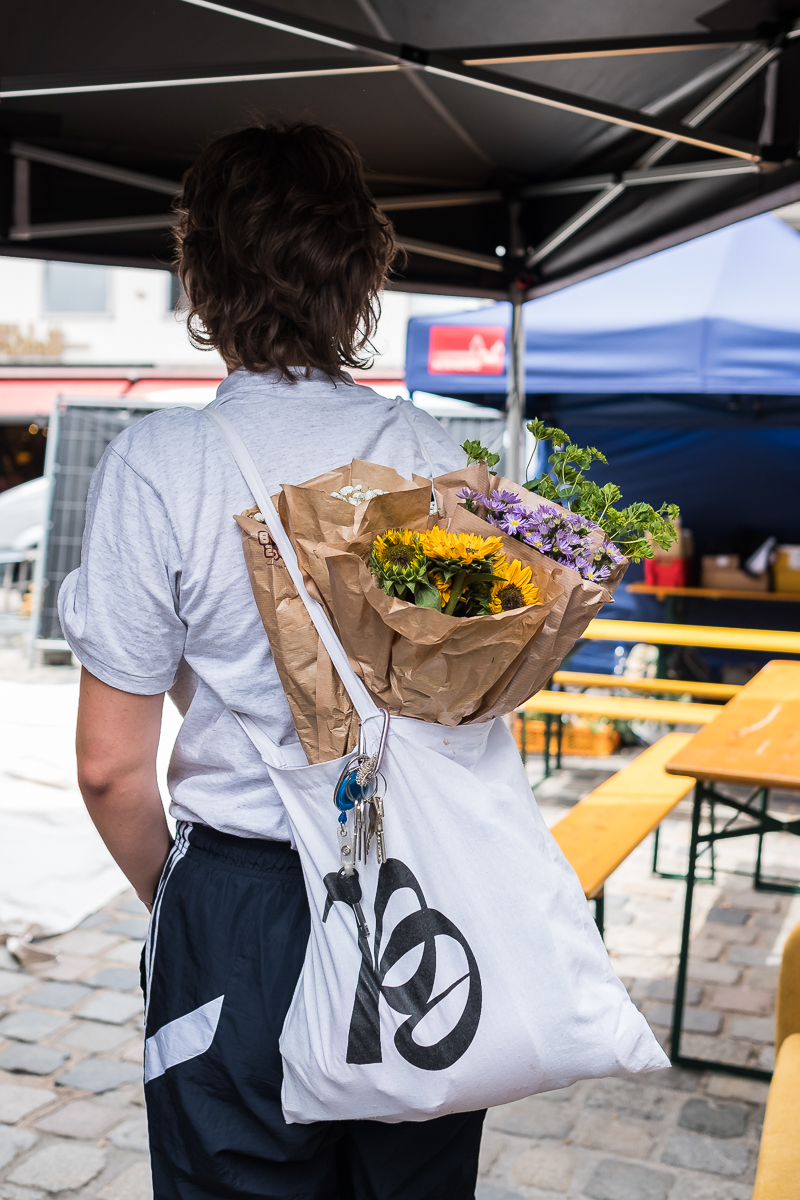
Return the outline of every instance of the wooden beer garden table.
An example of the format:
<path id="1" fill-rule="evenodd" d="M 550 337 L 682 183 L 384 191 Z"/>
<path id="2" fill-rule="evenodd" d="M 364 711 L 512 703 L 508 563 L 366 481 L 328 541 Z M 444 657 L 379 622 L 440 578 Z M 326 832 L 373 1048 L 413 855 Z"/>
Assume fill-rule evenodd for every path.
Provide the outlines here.
<path id="1" fill-rule="evenodd" d="M 800 790 L 800 662 L 770 661 L 720 712 L 716 719 L 693 736 L 664 766 L 667 773 L 695 778 L 691 833 L 682 934 L 674 1006 L 671 1052 L 672 1063 L 700 1069 L 708 1067 L 753 1078 L 770 1079 L 770 1072 L 684 1057 L 680 1051 L 690 940 L 692 906 L 698 856 L 720 841 L 752 835 L 759 838 L 753 884 L 757 890 L 798 893 L 799 886 L 765 878 L 761 871 L 763 838 L 768 831 L 800 834 L 800 820 L 780 820 L 767 812 L 770 789 Z M 739 800 L 719 791 L 717 785 L 735 785 L 754 789 L 746 800 Z M 721 805 L 733 810 L 733 816 L 719 828 L 714 810 Z M 708 813 L 708 829 L 700 830 L 705 805 Z M 800 634 L 774 634 L 774 638 L 800 638 Z M 756 635 L 767 631 L 748 631 Z"/>

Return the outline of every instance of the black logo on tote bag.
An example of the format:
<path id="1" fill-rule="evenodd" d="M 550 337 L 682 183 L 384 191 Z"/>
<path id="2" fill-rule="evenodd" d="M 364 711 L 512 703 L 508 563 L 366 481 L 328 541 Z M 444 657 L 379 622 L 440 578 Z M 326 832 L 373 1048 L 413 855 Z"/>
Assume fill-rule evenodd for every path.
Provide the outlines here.
<path id="1" fill-rule="evenodd" d="M 381 995 L 393 1010 L 408 1017 L 395 1032 L 394 1043 L 401 1056 L 412 1065 L 424 1070 L 444 1070 L 460 1059 L 473 1041 L 480 1019 L 482 1003 L 482 987 L 477 963 L 470 947 L 460 930 L 439 911 L 429 908 L 417 879 L 408 867 L 397 859 L 389 859 L 380 866 L 374 907 L 375 917 L 374 952 L 366 938 L 359 932 L 358 941 L 362 959 L 350 1024 L 346 1062 L 353 1064 L 382 1063 L 379 1005 Z M 469 979 L 466 1003 L 459 1019 L 451 1031 L 432 1046 L 420 1045 L 412 1038 L 417 1025 L 460 984 Z M 436 972 L 436 936 L 450 937 L 464 949 L 468 971 L 436 995 L 432 995 Z M 419 909 L 398 922 L 381 953 L 384 917 L 390 897 L 401 888 L 412 889 L 419 903 Z M 418 968 L 406 983 L 396 986 L 387 985 L 384 981 L 388 972 L 406 953 L 421 945 L 423 949 Z M 333 903 L 338 902 L 350 904 L 339 874 L 332 872 L 323 878 L 328 894 L 323 917 L 325 922 Z"/>

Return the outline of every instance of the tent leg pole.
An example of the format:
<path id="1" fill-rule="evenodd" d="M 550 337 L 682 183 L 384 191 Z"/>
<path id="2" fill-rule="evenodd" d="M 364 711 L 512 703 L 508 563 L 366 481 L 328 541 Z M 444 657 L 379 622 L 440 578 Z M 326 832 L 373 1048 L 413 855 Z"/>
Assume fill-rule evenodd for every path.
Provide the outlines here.
<path id="1" fill-rule="evenodd" d="M 523 316 L 523 292 L 518 286 L 512 286 L 511 295 L 512 310 L 511 327 L 511 344 L 509 348 L 509 383 L 506 402 L 505 459 L 505 477 L 521 483 L 522 465 L 522 424 L 525 406 L 525 365 L 524 361 L 525 343 Z"/>

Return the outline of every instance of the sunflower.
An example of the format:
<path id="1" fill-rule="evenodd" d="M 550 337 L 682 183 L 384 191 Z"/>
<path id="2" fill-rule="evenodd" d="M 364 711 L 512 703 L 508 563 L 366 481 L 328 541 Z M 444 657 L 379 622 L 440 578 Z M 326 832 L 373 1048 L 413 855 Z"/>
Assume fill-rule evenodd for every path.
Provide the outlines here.
<path id="1" fill-rule="evenodd" d="M 502 552 L 502 540 L 499 536 L 485 538 L 473 533 L 448 533 L 437 526 L 420 536 L 423 553 L 430 559 L 456 564 L 460 567 L 466 567 L 478 563 L 488 563 Z"/>
<path id="2" fill-rule="evenodd" d="M 530 567 L 523 568 L 519 560 L 514 560 L 509 564 L 503 559 L 494 564 L 494 574 L 501 577 L 492 587 L 489 609 L 490 613 L 501 613 L 539 603 L 539 589 L 531 584 L 532 572 Z"/>
<path id="3" fill-rule="evenodd" d="M 370 560 L 370 569 L 383 591 L 390 595 L 406 598 L 408 591 L 413 595 L 420 584 L 424 585 L 423 590 L 430 590 L 426 576 L 426 563 L 419 534 L 409 529 L 388 531 L 374 540 Z"/>
<path id="4" fill-rule="evenodd" d="M 429 572 L 428 577 L 438 590 L 440 597 L 442 611 L 444 610 L 450 598 L 452 587 L 452 581 L 444 578 L 440 572 L 436 571 Z"/>

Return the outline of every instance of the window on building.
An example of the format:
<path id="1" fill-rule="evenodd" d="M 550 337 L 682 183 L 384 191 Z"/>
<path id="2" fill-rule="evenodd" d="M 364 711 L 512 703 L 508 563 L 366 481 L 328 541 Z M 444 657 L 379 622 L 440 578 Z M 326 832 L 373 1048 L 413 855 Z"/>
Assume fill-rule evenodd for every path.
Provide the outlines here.
<path id="1" fill-rule="evenodd" d="M 109 308 L 109 268 L 90 264 L 53 262 L 47 262 L 45 273 L 45 310 L 49 313 L 106 313 Z"/>

